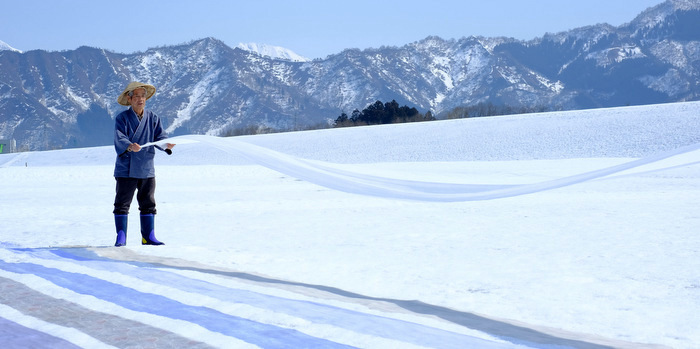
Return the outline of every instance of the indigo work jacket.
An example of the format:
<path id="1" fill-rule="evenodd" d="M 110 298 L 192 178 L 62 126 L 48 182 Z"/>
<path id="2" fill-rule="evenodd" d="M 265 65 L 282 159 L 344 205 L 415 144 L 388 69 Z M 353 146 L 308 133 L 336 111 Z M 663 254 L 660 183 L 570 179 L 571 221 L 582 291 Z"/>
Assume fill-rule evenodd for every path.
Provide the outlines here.
<path id="1" fill-rule="evenodd" d="M 165 139 L 167 135 L 163 129 L 160 118 L 154 113 L 145 109 L 141 121 L 131 107 L 129 109 L 122 112 L 115 117 L 115 121 L 114 144 L 117 155 L 114 173 L 114 177 L 147 178 L 155 177 L 154 159 L 155 155 L 155 147 L 151 146 L 142 149 L 138 152 L 128 152 L 124 153 L 130 144 L 137 143 L 140 145 Z"/>

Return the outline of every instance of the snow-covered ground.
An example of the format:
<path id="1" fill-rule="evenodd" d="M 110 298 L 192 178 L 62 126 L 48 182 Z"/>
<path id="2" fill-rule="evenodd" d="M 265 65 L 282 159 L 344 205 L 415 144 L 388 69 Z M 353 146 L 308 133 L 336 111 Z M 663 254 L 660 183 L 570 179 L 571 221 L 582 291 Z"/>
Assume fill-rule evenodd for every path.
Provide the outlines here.
<path id="1" fill-rule="evenodd" d="M 314 131 L 230 138 L 179 136 L 172 156 L 157 154 L 157 236 L 166 246 L 140 246 L 137 203 L 132 206 L 127 247 L 116 248 L 112 214 L 114 150 L 108 147 L 0 155 L 0 341 L 12 345 L 107 347 L 157 347 L 189 340 L 188 346 L 259 347 L 466 348 L 558 348 L 649 347 L 700 348 L 700 102 Z M 133 328 L 140 328 L 163 342 L 142 341 Z M 54 305 L 53 313 L 42 312 L 37 304 Z"/>

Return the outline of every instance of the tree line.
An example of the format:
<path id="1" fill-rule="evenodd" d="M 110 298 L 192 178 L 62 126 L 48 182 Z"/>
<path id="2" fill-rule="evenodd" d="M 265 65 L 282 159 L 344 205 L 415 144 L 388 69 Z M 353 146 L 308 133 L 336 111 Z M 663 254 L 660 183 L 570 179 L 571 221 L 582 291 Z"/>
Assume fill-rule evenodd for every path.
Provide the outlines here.
<path id="1" fill-rule="evenodd" d="M 355 109 L 349 117 L 344 111 L 334 122 L 334 127 L 342 127 L 372 125 L 399 123 L 417 122 L 426 121 L 431 121 L 435 119 L 430 111 L 423 114 L 413 107 L 401 106 L 394 100 L 384 103 L 378 100 L 361 111 Z"/>
<path id="2" fill-rule="evenodd" d="M 319 129 L 370 125 L 431 121 L 436 120 L 431 111 L 422 114 L 415 107 L 401 106 L 394 100 L 384 103 L 378 100 L 361 111 L 356 108 L 349 117 L 344 111 L 336 118 L 333 125 L 321 124 L 309 125 L 294 131 Z M 453 119 L 534 113 L 554 111 L 561 111 L 561 107 L 542 106 L 524 107 L 526 106 L 515 107 L 507 105 L 496 105 L 490 102 L 484 102 L 473 105 L 460 106 L 442 114 L 441 119 Z M 261 125 L 250 125 L 240 128 L 228 128 L 219 135 L 224 137 L 261 134 L 285 132 L 293 131 L 291 129 L 283 130 Z"/>
<path id="3" fill-rule="evenodd" d="M 475 105 L 463 106 L 456 107 L 445 114 L 445 119 L 456 119 L 474 117 L 480 117 L 506 115 L 537 113 L 562 110 L 562 107 L 553 107 L 541 105 L 528 107 L 529 106 L 523 106 L 517 107 L 506 105 L 495 105 L 490 102 L 481 102 Z"/>

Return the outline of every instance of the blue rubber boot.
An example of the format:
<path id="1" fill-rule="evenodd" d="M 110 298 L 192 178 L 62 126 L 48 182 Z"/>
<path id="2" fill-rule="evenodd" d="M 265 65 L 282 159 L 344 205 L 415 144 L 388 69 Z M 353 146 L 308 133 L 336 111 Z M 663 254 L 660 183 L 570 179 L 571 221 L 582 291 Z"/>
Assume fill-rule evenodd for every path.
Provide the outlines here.
<path id="1" fill-rule="evenodd" d="M 142 245 L 165 245 L 161 242 L 155 238 L 154 225 L 154 214 L 141 214 L 140 217 L 141 230 L 142 240 Z"/>
<path id="2" fill-rule="evenodd" d="M 114 216 L 115 220 L 115 224 L 117 233 L 117 236 L 115 244 L 117 247 L 126 245 L 127 231 L 128 219 L 128 215 L 119 215 L 115 214 Z"/>

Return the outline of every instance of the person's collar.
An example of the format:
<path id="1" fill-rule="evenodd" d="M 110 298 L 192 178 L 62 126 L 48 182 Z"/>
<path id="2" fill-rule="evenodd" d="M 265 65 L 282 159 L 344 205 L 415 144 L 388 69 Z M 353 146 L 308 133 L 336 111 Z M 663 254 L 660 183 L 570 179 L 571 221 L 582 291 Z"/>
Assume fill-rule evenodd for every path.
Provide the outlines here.
<path id="1" fill-rule="evenodd" d="M 130 108 L 135 115 L 136 113 L 136 115 L 140 121 L 143 117 L 144 112 L 145 114 L 145 107 L 142 111 L 141 115 L 138 114 L 133 108 L 134 107 L 130 107 Z"/>

